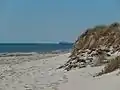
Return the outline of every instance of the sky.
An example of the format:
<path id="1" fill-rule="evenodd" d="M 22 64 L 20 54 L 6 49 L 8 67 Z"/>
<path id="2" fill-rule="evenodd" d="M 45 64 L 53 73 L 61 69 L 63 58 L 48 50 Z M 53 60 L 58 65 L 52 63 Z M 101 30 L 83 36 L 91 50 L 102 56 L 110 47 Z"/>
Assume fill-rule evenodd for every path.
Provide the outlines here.
<path id="1" fill-rule="evenodd" d="M 31 43 L 50 42 L 56 42 L 63 41 L 74 42 L 78 36 L 88 28 L 101 24 L 109 24 L 118 21 L 119 23 L 120 19 L 120 0 L 0 0 L 0 43 Z"/>

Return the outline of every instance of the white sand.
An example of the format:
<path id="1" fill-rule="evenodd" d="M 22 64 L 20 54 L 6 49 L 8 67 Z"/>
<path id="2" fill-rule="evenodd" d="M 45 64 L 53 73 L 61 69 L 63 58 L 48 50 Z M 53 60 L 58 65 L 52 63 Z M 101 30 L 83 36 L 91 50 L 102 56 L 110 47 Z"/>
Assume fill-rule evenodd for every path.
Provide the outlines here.
<path id="1" fill-rule="evenodd" d="M 44 58 L 40 58 L 42 57 L 38 55 L 28 56 L 19 56 L 19 58 L 17 57 L 0 57 L 0 90 L 120 90 L 120 76 L 117 76 L 118 70 L 112 73 L 101 76 L 102 77 L 93 78 L 92 75 L 100 71 L 102 67 L 98 67 L 94 68 L 89 67 L 81 69 L 78 69 L 67 72 L 63 70 L 57 70 L 56 68 L 61 65 L 65 63 L 68 59 L 69 54 L 61 54 L 54 57 Z"/>
<path id="2" fill-rule="evenodd" d="M 51 57 L 49 56 L 54 56 L 52 55 L 47 55 L 43 55 L 50 58 L 47 58 L 41 59 L 41 55 L 26 56 L 22 56 L 16 57 L 15 56 L 11 57 L 0 57 L 0 90 L 55 90 L 57 86 L 61 83 L 65 83 L 67 79 L 63 71 L 57 70 L 56 69 L 56 68 L 64 63 L 68 58 L 67 59 L 68 55 L 69 54 L 65 54 L 55 55 L 57 57 Z"/>
<path id="3" fill-rule="evenodd" d="M 101 67 L 96 67 L 98 68 L 87 68 L 80 70 L 74 70 L 69 72 L 67 78 L 68 78 L 68 82 L 66 84 L 62 84 L 59 86 L 59 90 L 120 90 L 120 76 L 115 75 L 118 74 L 118 71 L 116 71 L 112 73 L 108 74 L 98 77 L 95 78 L 91 76 L 95 74 L 93 73 L 95 73 L 101 70 Z"/>

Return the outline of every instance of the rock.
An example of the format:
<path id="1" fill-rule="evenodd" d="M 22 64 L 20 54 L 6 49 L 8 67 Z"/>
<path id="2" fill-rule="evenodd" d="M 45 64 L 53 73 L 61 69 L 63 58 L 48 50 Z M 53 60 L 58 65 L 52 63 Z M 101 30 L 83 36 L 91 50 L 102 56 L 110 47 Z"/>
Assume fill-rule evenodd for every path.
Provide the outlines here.
<path id="1" fill-rule="evenodd" d="M 92 61 L 90 65 L 93 67 L 94 66 L 99 66 L 101 62 L 100 58 L 98 57 L 100 56 L 94 56 Z"/>
<path id="2" fill-rule="evenodd" d="M 86 67 L 86 63 L 85 62 L 81 62 L 80 64 L 80 68 L 85 67 Z"/>

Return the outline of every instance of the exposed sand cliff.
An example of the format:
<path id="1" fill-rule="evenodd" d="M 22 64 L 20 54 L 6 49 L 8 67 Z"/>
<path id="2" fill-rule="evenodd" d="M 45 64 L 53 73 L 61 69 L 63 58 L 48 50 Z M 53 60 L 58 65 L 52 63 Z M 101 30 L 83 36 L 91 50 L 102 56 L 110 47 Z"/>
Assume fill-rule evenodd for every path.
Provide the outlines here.
<path id="1" fill-rule="evenodd" d="M 70 59 L 62 66 L 58 68 L 63 68 L 68 71 L 72 69 L 73 68 L 81 68 L 85 67 L 89 65 L 93 67 L 94 66 L 99 66 L 104 64 L 109 63 L 110 60 L 115 58 L 119 56 L 120 56 L 120 24 L 116 22 L 117 23 L 114 23 L 110 25 L 105 25 L 97 26 L 93 28 L 88 29 L 80 36 L 78 38 L 74 44 L 70 57 Z"/>

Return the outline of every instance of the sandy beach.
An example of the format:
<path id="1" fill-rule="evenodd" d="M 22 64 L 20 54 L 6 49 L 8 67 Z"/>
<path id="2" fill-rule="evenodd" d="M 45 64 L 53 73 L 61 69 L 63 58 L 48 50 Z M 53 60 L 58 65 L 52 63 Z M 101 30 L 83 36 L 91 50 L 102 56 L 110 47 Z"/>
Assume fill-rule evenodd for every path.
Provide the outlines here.
<path id="1" fill-rule="evenodd" d="M 120 0 L 0 0 L 0 90 L 120 90 L 120 28 Z"/>
<path id="2" fill-rule="evenodd" d="M 67 57 L 71 54 L 70 53 L 62 54 L 39 54 L 35 53 L 37 54 L 28 55 L 12 56 L 0 57 L 0 90 L 120 90 L 120 85 L 119 87 L 120 81 L 119 83 L 120 78 L 118 74 L 119 70 L 113 72 L 109 74 L 104 75 L 99 77 L 93 77 L 93 76 L 95 73 L 100 71 L 103 67 L 104 66 L 98 67 L 89 67 L 89 66 L 85 68 L 72 70 L 68 72 L 63 70 L 64 69 L 55 69 L 58 67 L 63 64 L 70 58 Z"/>
<path id="3" fill-rule="evenodd" d="M 34 55 L 20 56 L 8 56 L 0 57 L 0 90 L 55 90 L 60 83 L 64 83 L 67 82 L 67 77 L 66 77 L 64 72 L 62 71 L 56 70 L 57 67 L 64 63 L 66 60 L 68 56 L 68 54 L 43 54 L 45 55 L 37 54 L 32 54 Z"/>

